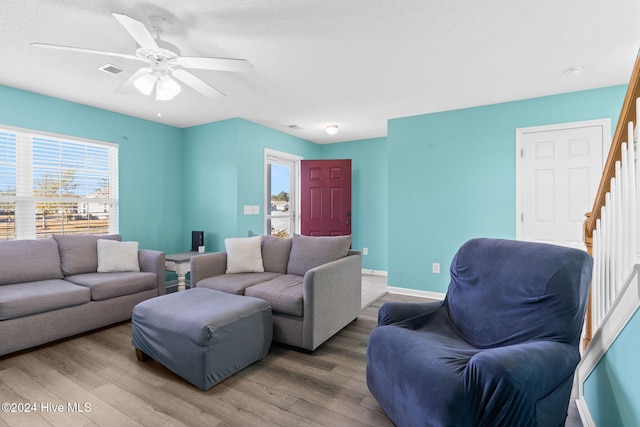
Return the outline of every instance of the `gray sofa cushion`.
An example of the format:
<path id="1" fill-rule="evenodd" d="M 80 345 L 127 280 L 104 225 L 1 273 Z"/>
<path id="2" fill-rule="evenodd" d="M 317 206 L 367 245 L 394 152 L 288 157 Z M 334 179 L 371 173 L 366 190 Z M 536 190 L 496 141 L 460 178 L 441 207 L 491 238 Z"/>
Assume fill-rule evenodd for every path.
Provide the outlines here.
<path id="1" fill-rule="evenodd" d="M 58 252 L 58 247 L 55 241 L 49 237 L 45 239 L 31 240 L 14 240 L 1 242 L 0 247 L 0 285 L 52 279 L 60 279 L 64 277 L 61 269 L 60 256 Z"/>
<path id="2" fill-rule="evenodd" d="M 111 273 L 89 273 L 69 276 L 64 279 L 81 286 L 89 288 L 91 292 L 91 299 L 95 301 L 102 300 L 135 293 L 157 288 L 157 278 L 155 273 L 145 272 L 113 272 Z"/>
<path id="3" fill-rule="evenodd" d="M 296 275 L 287 274 L 278 277 L 272 280 L 254 285 L 245 289 L 245 295 L 262 299 L 269 302 L 273 310 L 271 311 L 296 316 L 303 316 L 303 277 Z"/>
<path id="4" fill-rule="evenodd" d="M 262 238 L 262 258 L 265 271 L 283 274 L 287 274 L 287 268 L 292 245 L 292 238 L 283 238 L 275 236 L 263 235 Z"/>
<path id="5" fill-rule="evenodd" d="M 309 270 L 324 264 L 346 257 L 351 245 L 351 236 L 315 237 L 305 236 L 294 234 L 292 243 L 292 247 L 287 269 L 287 273 L 302 276 Z"/>
<path id="6" fill-rule="evenodd" d="M 212 276 L 199 281 L 196 285 L 199 288 L 206 288 L 239 295 L 243 295 L 247 287 L 276 278 L 280 274 L 271 272 L 264 272 L 262 273 L 248 273 L 226 274 L 216 276 Z"/>
<path id="7" fill-rule="evenodd" d="M 27 316 L 87 303 L 90 301 L 90 293 L 89 289 L 78 286 L 64 280 L 58 279 L 4 285 L 0 293 L 0 320 L 4 320 Z"/>
<path id="8" fill-rule="evenodd" d="M 60 260 L 64 276 L 87 273 L 96 272 L 98 266 L 97 243 L 97 239 L 108 239 L 121 241 L 121 237 L 119 234 L 107 235 L 91 235 L 87 234 L 77 235 L 66 235 L 57 234 L 53 236 L 58 245 Z"/>

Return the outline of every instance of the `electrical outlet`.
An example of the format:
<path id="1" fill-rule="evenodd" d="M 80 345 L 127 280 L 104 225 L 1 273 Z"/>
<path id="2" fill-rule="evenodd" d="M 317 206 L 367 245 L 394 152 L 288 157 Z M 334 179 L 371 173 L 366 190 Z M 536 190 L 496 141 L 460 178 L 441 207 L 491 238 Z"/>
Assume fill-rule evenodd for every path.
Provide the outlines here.
<path id="1" fill-rule="evenodd" d="M 368 255 L 368 249 L 367 247 L 363 247 L 362 252 L 363 255 Z"/>
<path id="2" fill-rule="evenodd" d="M 439 274 L 440 272 L 440 263 L 433 263 L 432 266 L 432 272 L 435 274 Z"/>

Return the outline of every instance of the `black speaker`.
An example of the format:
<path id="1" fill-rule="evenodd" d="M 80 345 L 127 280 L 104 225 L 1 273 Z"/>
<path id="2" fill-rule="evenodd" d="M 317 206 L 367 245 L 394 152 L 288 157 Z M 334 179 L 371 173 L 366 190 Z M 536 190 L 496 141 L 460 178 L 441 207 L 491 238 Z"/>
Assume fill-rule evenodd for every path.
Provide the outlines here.
<path id="1" fill-rule="evenodd" d="M 203 231 L 192 231 L 192 244 L 191 251 L 198 251 L 198 247 L 200 246 L 204 246 L 204 236 Z"/>

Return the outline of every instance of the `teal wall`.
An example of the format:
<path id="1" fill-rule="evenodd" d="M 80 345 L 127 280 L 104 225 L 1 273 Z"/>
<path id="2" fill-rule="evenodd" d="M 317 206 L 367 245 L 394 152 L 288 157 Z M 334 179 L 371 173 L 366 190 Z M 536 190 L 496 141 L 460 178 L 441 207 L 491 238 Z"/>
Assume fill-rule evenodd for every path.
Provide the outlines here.
<path id="1" fill-rule="evenodd" d="M 445 293 L 449 282 L 448 271 L 450 262 L 458 247 L 469 238 L 480 237 L 515 238 L 516 185 L 515 166 L 515 136 L 517 128 L 597 119 L 610 118 L 615 129 L 627 86 L 616 86 L 606 88 L 479 107 L 389 120 L 388 127 L 388 272 L 390 286 Z M 441 263 L 441 274 L 432 274 L 430 265 L 435 262 Z"/>
<path id="2" fill-rule="evenodd" d="M 515 128 L 606 118 L 611 118 L 614 129 L 626 89 L 625 85 L 495 105 L 389 120 L 388 137 L 321 146 L 242 119 L 232 119 L 184 129 L 163 125 L 0 85 L 0 124 L 119 143 L 120 231 L 126 240 L 139 240 L 141 247 L 176 252 L 190 249 L 190 230 L 205 230 L 207 250 L 222 250 L 224 237 L 245 236 L 248 230 L 263 231 L 264 147 L 309 158 L 349 158 L 353 159 L 354 248 L 369 247 L 369 255 L 362 260 L 365 269 L 388 270 L 390 286 L 445 293 L 448 282 L 447 268 L 456 249 L 467 239 L 479 236 L 515 238 Z M 597 425 L 640 425 L 640 380 L 634 356 L 639 353 L 640 318 L 637 313 L 585 383 L 585 397 Z M 243 205 L 260 205 L 261 215 L 244 216 Z M 430 272 L 431 262 L 441 262 L 442 272 L 439 276 Z"/>
<path id="3" fill-rule="evenodd" d="M 308 141 L 241 119 L 237 118 L 184 129 L 183 176 L 185 184 L 183 194 L 184 201 L 182 250 L 190 250 L 190 231 L 195 230 L 205 231 L 205 245 L 208 251 L 224 250 L 224 239 L 228 237 L 246 237 L 249 230 L 260 233 L 264 231 L 264 149 L 267 148 L 300 156 L 304 158 L 318 158 L 320 147 Z M 260 215 L 244 215 L 243 205 L 260 205 Z"/>
<path id="4" fill-rule="evenodd" d="M 592 418 L 597 426 L 615 426 L 634 427 L 640 425 L 640 369 L 638 369 L 638 354 L 640 354 L 640 344 L 638 340 L 640 333 L 640 313 L 636 312 L 624 329 L 584 383 L 584 397 Z"/>
<path id="5" fill-rule="evenodd" d="M 72 136 L 119 143 L 119 154 L 120 232 L 125 240 L 139 241 L 141 248 L 156 249 L 172 253 L 178 249 L 182 231 L 182 130 L 176 128 L 107 111 L 0 85 L 0 125 L 5 125 Z"/>
<path id="6" fill-rule="evenodd" d="M 368 255 L 363 256 L 363 269 L 387 271 L 387 226 L 388 220 L 387 197 L 388 182 L 387 169 L 387 138 L 376 138 L 342 143 L 322 145 L 322 158 L 327 159 L 352 158 L 352 232 L 353 238 L 352 247 L 357 250 L 367 247 Z"/>

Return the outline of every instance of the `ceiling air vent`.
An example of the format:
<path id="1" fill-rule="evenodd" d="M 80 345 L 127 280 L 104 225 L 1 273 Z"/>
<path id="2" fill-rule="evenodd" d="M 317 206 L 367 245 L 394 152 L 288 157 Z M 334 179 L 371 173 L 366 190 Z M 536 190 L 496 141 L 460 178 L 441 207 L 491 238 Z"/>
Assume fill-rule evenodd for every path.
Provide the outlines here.
<path id="1" fill-rule="evenodd" d="M 122 72 L 123 70 L 114 65 L 110 64 L 106 64 L 101 67 L 99 67 L 99 69 L 107 73 L 114 75 L 116 75 Z"/>

